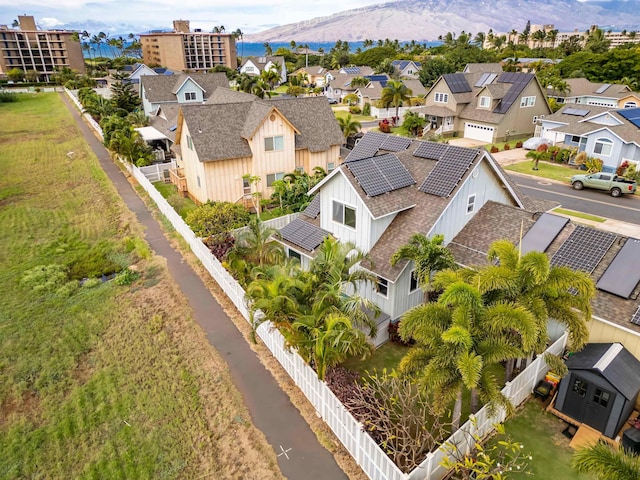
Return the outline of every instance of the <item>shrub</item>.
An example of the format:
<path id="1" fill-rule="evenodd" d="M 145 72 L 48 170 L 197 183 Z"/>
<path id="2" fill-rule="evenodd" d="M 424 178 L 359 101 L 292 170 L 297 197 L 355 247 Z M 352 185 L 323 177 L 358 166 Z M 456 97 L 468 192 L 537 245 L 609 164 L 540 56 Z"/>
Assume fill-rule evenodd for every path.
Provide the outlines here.
<path id="1" fill-rule="evenodd" d="M 361 114 L 362 110 L 357 106 L 353 106 L 349 107 L 349 112 L 352 114 L 356 115 Z"/>
<path id="2" fill-rule="evenodd" d="M 26 287 L 31 289 L 35 292 L 39 293 L 50 292 L 56 290 L 64 285 L 67 281 L 67 275 L 64 266 L 57 264 L 51 264 L 47 265 L 39 265 L 25 272 L 21 280 L 21 284 Z"/>
<path id="3" fill-rule="evenodd" d="M 208 247 L 210 251 L 218 260 L 222 262 L 226 257 L 227 253 L 234 247 L 235 243 L 235 238 L 231 234 L 227 233 L 223 233 L 221 234 L 209 237 L 204 243 Z"/>
<path id="4" fill-rule="evenodd" d="M 362 110 L 362 114 L 365 116 L 370 116 L 371 114 L 371 104 L 369 103 L 365 103 Z"/>
<path id="5" fill-rule="evenodd" d="M 391 131 L 391 126 L 388 120 L 387 119 L 383 119 L 383 120 L 379 122 L 379 128 L 382 133 L 390 133 Z"/>
<path id="6" fill-rule="evenodd" d="M 493 145 L 492 144 L 490 151 L 491 153 L 495 153 L 499 152 L 499 148 L 497 146 Z"/>
<path id="7" fill-rule="evenodd" d="M 510 150 L 510 147 L 508 143 L 507 142 L 504 146 L 504 149 L 505 151 Z"/>
<path id="8" fill-rule="evenodd" d="M 575 164 L 580 166 L 584 164 L 587 160 L 588 157 L 587 156 L 586 152 L 582 151 L 578 153 L 575 159 Z"/>
<path id="9" fill-rule="evenodd" d="M 629 162 L 626 160 L 624 160 L 616 170 L 616 175 L 621 177 L 625 175 L 626 171 L 629 166 Z"/>
<path id="10" fill-rule="evenodd" d="M 228 202 L 211 202 L 200 206 L 188 213 L 185 221 L 198 237 L 207 237 L 245 226 L 249 223 L 250 215 L 248 211 L 241 205 Z"/>
<path id="11" fill-rule="evenodd" d="M 0 103 L 5 103 L 14 102 L 18 101 L 18 97 L 15 93 L 5 92 L 0 92 Z"/>
<path id="12" fill-rule="evenodd" d="M 83 282 L 82 285 L 83 288 L 94 288 L 98 286 L 102 283 L 101 279 L 97 278 L 89 278 Z"/>
<path id="13" fill-rule="evenodd" d="M 132 283 L 140 277 L 140 273 L 129 267 L 123 270 L 116 275 L 114 281 L 117 285 L 122 286 L 130 285 Z"/>
<path id="14" fill-rule="evenodd" d="M 516 141 L 515 148 L 522 148 L 523 144 L 523 142 L 522 141 L 518 141 L 517 143 Z"/>
<path id="15" fill-rule="evenodd" d="M 584 165 L 588 173 L 593 173 L 602 171 L 603 161 L 597 158 L 591 157 L 593 158 L 589 158 L 585 161 Z"/>

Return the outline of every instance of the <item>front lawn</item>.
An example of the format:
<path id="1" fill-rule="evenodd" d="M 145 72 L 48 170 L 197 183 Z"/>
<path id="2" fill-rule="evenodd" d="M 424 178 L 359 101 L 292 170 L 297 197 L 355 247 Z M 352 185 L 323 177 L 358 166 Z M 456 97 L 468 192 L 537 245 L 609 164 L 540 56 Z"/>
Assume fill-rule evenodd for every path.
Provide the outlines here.
<path id="1" fill-rule="evenodd" d="M 178 193 L 177 188 L 174 184 L 161 181 L 152 183 L 154 186 L 182 218 L 185 219 L 188 213 L 198 207 L 189 197 L 184 197 Z"/>
<path id="2" fill-rule="evenodd" d="M 370 116 L 356 115 L 352 114 L 351 113 L 351 117 L 353 121 L 363 122 L 376 121 L 375 117 Z M 350 113 L 346 110 L 342 110 L 334 109 L 333 111 L 336 118 L 346 118 Z"/>
<path id="3" fill-rule="evenodd" d="M 389 372 L 397 368 L 402 358 L 409 351 L 409 347 L 389 341 L 375 350 L 373 355 L 362 361 L 360 357 L 352 358 L 343 364 L 344 367 L 358 372 L 364 376 L 366 371 L 373 373 L 374 369 L 380 372 L 385 369 Z"/>
<path id="4" fill-rule="evenodd" d="M 533 477 L 541 479 L 550 478 L 566 480 L 593 480 L 593 476 L 577 474 L 570 466 L 574 450 L 569 447 L 570 440 L 561 433 L 567 424 L 551 414 L 546 412 L 540 402 L 534 398 L 530 398 L 524 406 L 518 410 L 514 416 L 505 422 L 506 432 L 516 441 L 524 445 L 524 452 L 530 453 L 532 457 L 529 469 Z M 513 473 L 513 479 L 531 478 L 525 475 Z"/>
<path id="5" fill-rule="evenodd" d="M 566 165 L 552 163 L 545 161 L 539 161 L 538 170 L 533 170 L 533 162 L 528 159 L 527 160 L 509 165 L 504 167 L 505 170 L 551 179 L 568 183 L 573 175 L 584 173 L 586 173 Z"/>

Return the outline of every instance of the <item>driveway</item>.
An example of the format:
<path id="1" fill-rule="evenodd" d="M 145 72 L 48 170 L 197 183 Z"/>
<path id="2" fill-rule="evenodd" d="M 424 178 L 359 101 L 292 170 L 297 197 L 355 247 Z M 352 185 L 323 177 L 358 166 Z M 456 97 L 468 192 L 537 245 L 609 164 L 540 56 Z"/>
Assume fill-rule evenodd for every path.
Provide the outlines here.
<path id="1" fill-rule="evenodd" d="M 494 159 L 501 165 L 509 165 L 520 162 L 525 161 L 531 161 L 525 157 L 528 151 L 522 148 L 516 148 L 512 149 L 498 152 L 491 154 Z"/>

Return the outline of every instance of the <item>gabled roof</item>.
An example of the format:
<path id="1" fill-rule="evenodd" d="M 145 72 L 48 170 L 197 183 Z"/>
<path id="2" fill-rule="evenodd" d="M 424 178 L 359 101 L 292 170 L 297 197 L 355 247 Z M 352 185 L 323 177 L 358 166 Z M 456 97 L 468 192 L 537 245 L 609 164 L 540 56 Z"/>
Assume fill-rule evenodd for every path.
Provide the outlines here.
<path id="1" fill-rule="evenodd" d="M 597 83 L 591 82 L 585 78 L 572 78 L 564 80 L 568 86 L 566 93 L 560 93 L 551 88 L 547 88 L 547 95 L 570 98 L 592 96 L 615 99 L 621 98 L 629 94 L 631 90 L 628 86 L 620 84 L 613 84 Z"/>
<path id="2" fill-rule="evenodd" d="M 164 104 L 156 110 L 156 112 L 149 117 L 150 126 L 152 126 L 162 133 L 173 142 L 175 141 L 175 136 L 177 128 L 177 120 L 180 107 L 178 104 Z"/>
<path id="3" fill-rule="evenodd" d="M 412 96 L 416 97 L 418 96 L 422 96 L 426 95 L 427 91 L 420 81 L 416 79 L 403 79 L 402 82 L 404 85 L 412 91 Z"/>
<path id="4" fill-rule="evenodd" d="M 558 111 L 544 119 L 547 121 L 557 122 L 563 124 L 549 130 L 567 134 L 582 136 L 586 136 L 606 129 L 618 137 L 622 141 L 626 143 L 636 143 L 640 148 L 640 128 L 635 125 L 618 112 L 625 110 L 612 110 L 606 107 L 597 107 L 589 105 L 568 104 Z M 603 115 L 607 115 L 617 120 L 617 124 L 613 125 L 609 125 L 592 121 Z M 567 111 L 579 113 L 588 112 L 583 115 L 566 114 Z"/>
<path id="5" fill-rule="evenodd" d="M 188 77 L 195 82 L 203 89 L 205 99 L 212 94 L 216 87 L 229 87 L 229 83 L 225 73 L 220 72 L 214 73 L 196 73 L 176 75 L 158 75 L 156 76 L 144 75 L 140 77 L 141 90 L 148 101 L 152 103 L 175 102 L 177 101 L 175 93 Z"/>
<path id="6" fill-rule="evenodd" d="M 394 67 L 401 71 L 405 69 L 409 64 L 413 63 L 417 68 L 421 68 L 421 63 L 419 62 L 414 62 L 410 60 L 393 60 L 391 63 Z"/>
<path id="7" fill-rule="evenodd" d="M 468 63 L 465 67 L 462 73 L 479 73 L 490 72 L 499 73 L 503 71 L 502 64 L 500 63 Z"/>
<path id="8" fill-rule="evenodd" d="M 511 207 L 494 202 L 487 202 L 448 245 L 458 263 L 465 266 L 484 266 L 488 264 L 486 253 L 493 242 L 499 239 L 506 239 L 517 245 L 538 219 L 540 215 L 532 213 L 546 211 L 557 206 L 550 203 L 529 207 L 524 210 Z M 638 284 L 628 299 L 598 289 L 596 297 L 592 302 L 593 315 L 640 334 L 640 325 L 634 325 L 629 321 L 640 306 L 640 284 Z M 600 279 L 628 239 L 619 235 L 590 274 L 595 283 Z M 570 220 L 552 240 L 545 253 L 551 258 L 576 229 L 577 225 Z M 599 229 L 587 228 L 597 233 Z M 581 251 L 576 251 L 576 255 L 582 255 Z"/>
<path id="9" fill-rule="evenodd" d="M 243 67 L 249 61 L 256 66 L 262 71 L 269 62 L 282 66 L 284 62 L 284 57 L 280 56 L 251 56 L 246 58 L 242 64 Z"/>
<path id="10" fill-rule="evenodd" d="M 339 69 L 338 74 L 346 74 L 360 76 L 370 75 L 374 74 L 374 69 L 368 66 L 346 66 Z"/>
<path id="11" fill-rule="evenodd" d="M 307 74 L 316 76 L 319 75 L 324 75 L 327 71 L 324 67 L 317 65 L 314 65 L 310 66 L 297 68 L 294 72 L 289 74 L 294 76 L 298 74 L 299 73 L 307 73 Z"/>

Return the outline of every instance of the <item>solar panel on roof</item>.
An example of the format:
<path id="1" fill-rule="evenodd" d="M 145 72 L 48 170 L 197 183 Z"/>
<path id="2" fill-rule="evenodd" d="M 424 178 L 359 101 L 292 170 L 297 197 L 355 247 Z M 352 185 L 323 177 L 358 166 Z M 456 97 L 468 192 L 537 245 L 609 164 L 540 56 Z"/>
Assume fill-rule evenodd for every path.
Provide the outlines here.
<path id="1" fill-rule="evenodd" d="M 612 84 L 604 84 L 598 88 L 595 92 L 596 94 L 600 94 L 607 90 L 611 85 Z"/>
<path id="2" fill-rule="evenodd" d="M 640 108 L 626 108 L 628 109 L 618 110 L 617 113 L 626 119 L 640 129 Z"/>
<path id="3" fill-rule="evenodd" d="M 483 85 L 483 86 L 491 83 L 495 80 L 498 75 L 499 74 L 494 73 L 490 73 Z"/>
<path id="4" fill-rule="evenodd" d="M 409 138 L 392 135 L 387 135 L 379 149 L 393 152 L 397 152 L 405 150 L 408 148 L 412 141 Z"/>
<path id="5" fill-rule="evenodd" d="M 326 231 L 301 219 L 295 219 L 280 230 L 281 237 L 285 240 L 307 251 L 311 252 L 323 242 L 325 238 L 329 236 L 329 232 Z"/>
<path id="6" fill-rule="evenodd" d="M 346 158 L 345 162 L 354 161 L 372 157 L 376 154 L 386 137 L 386 135 L 378 132 L 369 132 L 363 136 Z"/>
<path id="7" fill-rule="evenodd" d="M 631 318 L 631 323 L 635 324 L 640 326 L 640 306 L 638 306 L 638 308 Z"/>
<path id="8" fill-rule="evenodd" d="M 598 289 L 605 291 L 624 298 L 629 298 L 633 291 L 640 281 L 640 239 L 629 238 L 599 280 L 596 285 Z"/>
<path id="9" fill-rule="evenodd" d="M 415 184 L 414 179 L 406 168 L 395 155 L 390 154 L 376 157 L 373 159 L 380 172 L 386 179 L 391 186 L 392 190 L 396 190 L 402 188 Z"/>
<path id="10" fill-rule="evenodd" d="M 369 197 L 373 197 L 399 189 L 414 184 L 415 182 L 408 171 L 395 155 L 391 154 L 387 154 L 371 158 L 349 162 L 347 166 L 365 192 Z"/>
<path id="11" fill-rule="evenodd" d="M 357 67 L 344 67 L 343 70 L 346 74 L 358 74 L 360 73 L 360 69 Z"/>
<path id="12" fill-rule="evenodd" d="M 303 212 L 304 215 L 310 218 L 316 218 L 320 213 L 320 209 L 321 203 L 320 199 L 320 195 L 318 192 Z"/>
<path id="13" fill-rule="evenodd" d="M 445 153 L 440 159 L 433 170 L 429 174 L 419 189 L 420 191 L 442 197 L 447 197 L 451 194 L 473 162 L 480 150 L 467 149 L 463 147 L 449 146 Z"/>
<path id="14" fill-rule="evenodd" d="M 580 270 L 588 273 L 592 273 L 612 245 L 616 237 L 614 234 L 597 230 L 592 228 L 577 226 L 575 229 L 554 255 L 551 260 L 551 264 L 555 266 L 566 266 L 575 270 Z"/>
<path id="15" fill-rule="evenodd" d="M 522 255 L 532 251 L 545 252 L 549 246 L 569 221 L 567 218 L 547 213 L 544 213 L 527 232 L 522 239 L 521 244 L 521 251 Z"/>
<path id="16" fill-rule="evenodd" d="M 417 157 L 430 159 L 433 160 L 439 160 L 446 150 L 448 149 L 449 145 L 443 143 L 425 142 L 421 142 L 417 149 L 414 151 L 413 155 Z"/>
<path id="17" fill-rule="evenodd" d="M 477 87 L 482 87 L 484 84 L 485 80 L 489 77 L 490 73 L 483 73 L 474 86 Z"/>
<path id="18" fill-rule="evenodd" d="M 449 74 L 442 75 L 449 88 L 453 94 L 460 93 L 470 92 L 472 91 L 468 83 L 464 74 L 459 73 Z"/>
<path id="19" fill-rule="evenodd" d="M 572 108 L 566 108 L 562 113 L 564 114 L 578 116 L 586 116 L 589 112 L 589 110 L 580 109 Z"/>

